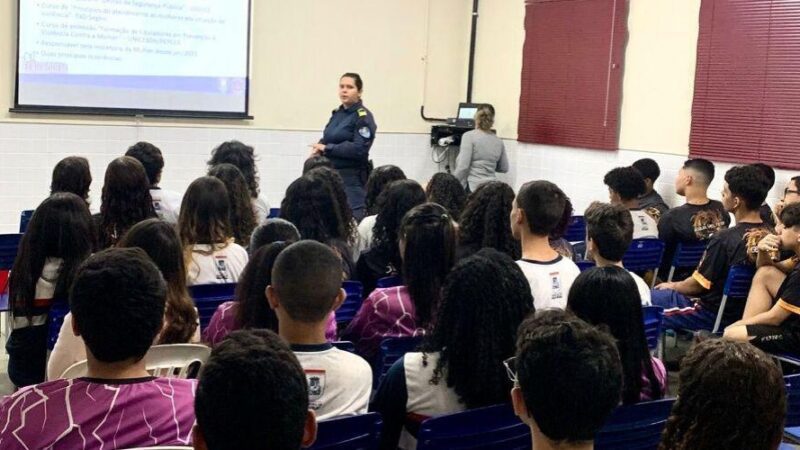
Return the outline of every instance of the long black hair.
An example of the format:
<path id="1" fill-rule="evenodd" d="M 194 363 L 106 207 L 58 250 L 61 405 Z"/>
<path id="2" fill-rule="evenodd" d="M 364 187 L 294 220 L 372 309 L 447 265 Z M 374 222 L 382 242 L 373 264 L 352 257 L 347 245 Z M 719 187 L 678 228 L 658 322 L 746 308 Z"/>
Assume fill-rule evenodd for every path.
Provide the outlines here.
<path id="1" fill-rule="evenodd" d="M 258 198 L 259 194 L 259 181 L 258 170 L 256 166 L 256 160 L 253 147 L 236 140 L 233 140 L 222 143 L 212 151 L 211 159 L 207 163 L 209 168 L 219 164 L 227 163 L 232 164 L 240 170 L 245 178 L 252 198 Z"/>
<path id="2" fill-rule="evenodd" d="M 521 254 L 520 243 L 513 238 L 510 221 L 510 213 L 513 207 L 514 193 L 511 187 L 505 183 L 498 181 L 490 181 L 481 185 L 469 196 L 459 221 L 459 244 L 461 248 L 460 255 L 465 256 L 484 247 L 493 248 L 506 254 L 516 260 L 520 258 Z"/>
<path id="3" fill-rule="evenodd" d="M 573 312 L 580 318 L 592 324 L 605 326 L 616 340 L 623 368 L 624 379 L 623 388 L 623 404 L 639 403 L 643 385 L 642 374 L 646 376 L 649 383 L 651 393 L 650 397 L 654 400 L 662 398 L 662 385 L 656 377 L 645 336 L 640 295 L 636 283 L 627 270 L 614 266 L 595 267 L 580 274 L 571 287 L 568 298 L 567 308 Z"/>
<path id="4" fill-rule="evenodd" d="M 451 174 L 443 172 L 439 172 L 434 175 L 429 182 L 426 188 L 427 197 L 429 202 L 437 203 L 446 208 L 451 216 L 457 221 L 465 205 L 467 196 L 464 188 L 455 176 Z"/>
<path id="5" fill-rule="evenodd" d="M 59 161 L 53 169 L 51 181 L 51 194 L 58 192 L 69 192 L 77 195 L 89 203 L 88 199 L 92 178 L 89 163 L 86 158 L 77 156 L 69 156 Z"/>
<path id="6" fill-rule="evenodd" d="M 384 165 L 375 168 L 369 175 L 366 185 L 366 191 L 365 204 L 368 215 L 374 215 L 378 214 L 379 210 L 378 198 L 385 188 L 394 181 L 403 180 L 407 178 L 404 172 L 399 167 L 392 165 Z"/>
<path id="7" fill-rule="evenodd" d="M 194 180 L 189 186 L 183 198 L 178 224 L 179 233 L 185 252 L 190 252 L 193 245 L 198 244 L 206 244 L 211 246 L 210 254 L 216 249 L 227 246 L 232 235 L 230 220 L 230 204 L 226 187 L 222 181 L 214 177 L 206 176 Z"/>
<path id="8" fill-rule="evenodd" d="M 343 180 L 337 171 L 328 167 L 318 167 L 307 172 L 307 176 L 320 179 L 324 181 L 331 195 L 334 199 L 336 208 L 345 232 L 346 239 L 343 240 L 351 246 L 357 237 L 357 224 L 354 220 L 352 210 L 348 202 Z"/>
<path id="9" fill-rule="evenodd" d="M 468 409 L 508 402 L 508 393 L 512 387 L 502 363 L 506 359 L 514 355 L 517 330 L 527 315 L 534 311 L 533 300 L 528 282 L 518 265 L 509 257 L 493 249 L 486 248 L 459 262 L 445 280 L 442 302 L 438 311 L 434 328 L 423 343 L 423 362 L 427 364 L 427 353 L 439 352 L 440 356 L 431 383 L 437 384 L 444 380 L 456 393 Z"/>
<path id="10" fill-rule="evenodd" d="M 433 203 L 426 203 L 413 208 L 404 216 L 399 233 L 399 243 L 402 253 L 402 277 L 415 307 L 417 328 L 427 328 L 432 322 L 441 299 L 441 288 L 444 280 L 455 262 L 456 236 L 455 224 L 444 207 Z"/>
<path id="11" fill-rule="evenodd" d="M 41 275 L 47 258 L 58 258 L 62 260 L 55 288 L 54 298 L 66 299 L 69 290 L 79 265 L 93 252 L 95 236 L 92 219 L 85 201 L 73 193 L 57 192 L 42 202 L 34 212 L 26 232 L 22 238 L 9 280 L 10 302 L 14 312 L 22 316 L 32 316 L 34 307 L 36 284 Z"/>
<path id="12" fill-rule="evenodd" d="M 320 176 L 314 176 L 310 173 L 297 179 L 290 184 L 281 203 L 281 217 L 294 224 L 300 233 L 302 239 L 312 239 L 326 244 L 332 240 L 350 241 L 349 227 L 344 221 L 339 211 L 338 202 L 331 193 L 331 189 L 327 180 Z"/>
<path id="13" fill-rule="evenodd" d="M 414 180 L 399 180 L 392 183 L 386 187 L 379 197 L 379 202 L 381 209 L 377 216 L 373 231 L 373 240 L 375 252 L 381 255 L 396 269 L 401 269 L 402 265 L 398 245 L 398 234 L 404 215 L 414 207 L 426 202 L 425 194 L 421 186 Z"/>
<path id="14" fill-rule="evenodd" d="M 240 170 L 234 165 L 227 163 L 212 166 L 208 171 L 208 175 L 219 179 L 224 183 L 228 193 L 230 208 L 230 223 L 234 239 L 239 244 L 243 246 L 248 246 L 251 235 L 257 224 L 252 202 L 246 181 Z"/>
<path id="15" fill-rule="evenodd" d="M 115 159 L 108 165 L 102 190 L 102 201 L 100 211 L 100 223 L 98 233 L 98 240 L 99 248 L 103 249 L 114 245 L 125 233 L 133 225 L 145 219 L 156 217 L 150 193 L 150 185 L 144 168 L 139 161 L 132 157 L 124 156 Z"/>
<path id="16" fill-rule="evenodd" d="M 260 328 L 269 329 L 278 332 L 278 324 L 277 317 L 264 297 L 267 286 L 271 284 L 271 276 L 272 268 L 277 257 L 292 242 L 274 242 L 258 249 L 251 257 L 242 274 L 236 287 L 235 298 L 238 303 L 236 311 L 235 322 L 239 328 Z"/>

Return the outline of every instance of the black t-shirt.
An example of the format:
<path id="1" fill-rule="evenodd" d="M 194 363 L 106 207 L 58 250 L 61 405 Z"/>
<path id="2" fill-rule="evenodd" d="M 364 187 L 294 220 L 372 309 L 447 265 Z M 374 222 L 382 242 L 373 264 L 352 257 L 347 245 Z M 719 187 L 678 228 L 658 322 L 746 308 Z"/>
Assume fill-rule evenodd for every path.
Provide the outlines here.
<path id="1" fill-rule="evenodd" d="M 699 297 L 702 307 L 714 311 L 718 311 L 729 269 L 732 265 L 754 264 L 757 254 L 757 244 L 762 237 L 771 232 L 767 225 L 760 223 L 740 223 L 733 227 L 719 232 L 711 239 L 700 263 L 692 276 L 699 283 L 708 291 Z M 726 306 L 725 317 L 734 320 L 740 319 L 744 309 L 744 301 L 733 302 L 729 301 Z"/>
<path id="2" fill-rule="evenodd" d="M 786 278 L 779 288 L 777 295 L 777 304 L 787 311 L 793 314 L 783 322 L 782 326 L 786 327 L 788 326 L 795 329 L 800 328 L 800 267 L 793 270 Z"/>
<path id="3" fill-rule="evenodd" d="M 709 202 L 703 205 L 686 204 L 668 211 L 662 216 L 658 224 L 659 238 L 665 242 L 665 251 L 660 270 L 665 277 L 669 269 L 678 244 L 682 242 L 693 242 L 709 240 L 720 231 L 726 229 L 730 224 L 730 216 L 725 210 L 721 202 L 714 200 L 709 200 Z"/>
<path id="4" fill-rule="evenodd" d="M 664 201 L 662 197 L 654 190 L 647 194 L 644 195 L 639 198 L 639 208 L 646 211 L 650 215 L 658 222 L 661 217 L 669 210 L 669 206 Z"/>

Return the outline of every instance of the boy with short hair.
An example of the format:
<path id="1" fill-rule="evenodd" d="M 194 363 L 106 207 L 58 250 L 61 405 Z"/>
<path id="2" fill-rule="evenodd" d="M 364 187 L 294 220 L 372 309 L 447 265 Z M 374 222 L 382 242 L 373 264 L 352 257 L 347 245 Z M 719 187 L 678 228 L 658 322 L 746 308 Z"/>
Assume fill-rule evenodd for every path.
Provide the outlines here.
<path id="1" fill-rule="evenodd" d="M 79 267 L 70 294 L 70 304 L 73 317 L 73 332 L 82 337 L 87 349 L 87 376 L 83 378 L 51 381 L 21 389 L 0 402 L 0 449 L 75 448 L 123 448 L 180 445 L 188 445 L 191 440 L 191 430 L 195 420 L 193 409 L 196 380 L 155 378 L 145 368 L 144 357 L 163 325 L 166 293 L 166 286 L 159 270 L 140 248 L 114 249 L 100 252 L 90 257 Z"/>
<path id="2" fill-rule="evenodd" d="M 650 158 L 642 158 L 631 165 L 640 172 L 645 182 L 645 193 L 639 197 L 639 207 L 645 210 L 652 210 L 657 211 L 659 218 L 670 209 L 658 192 L 654 188 L 654 184 L 661 174 L 659 165 L 656 161 Z"/>
<path id="3" fill-rule="evenodd" d="M 310 407 L 314 410 L 319 420 L 341 416 L 366 413 L 372 386 L 372 371 L 368 363 L 359 356 L 333 347 L 328 341 L 325 334 L 329 314 L 342 304 L 346 296 L 342 287 L 341 260 L 330 247 L 312 240 L 302 240 L 287 247 L 276 259 L 272 272 L 272 283 L 267 289 L 268 302 L 278 317 L 279 333 L 290 345 L 305 371 L 309 386 Z"/>
<path id="4" fill-rule="evenodd" d="M 623 268 L 622 260 L 632 241 L 633 227 L 630 214 L 623 206 L 597 202 L 593 202 L 584 213 L 587 235 L 587 253 L 598 267 L 615 266 Z M 636 274 L 629 271 L 637 285 L 643 306 L 650 305 L 651 300 L 650 288 L 644 280 Z"/>
<path id="5" fill-rule="evenodd" d="M 513 237 L 521 241 L 522 259 L 517 262 L 525 275 L 530 285 L 536 309 L 557 308 L 565 308 L 570 287 L 580 273 L 579 269 L 572 260 L 565 258 L 551 247 L 549 237 L 562 219 L 567 203 L 567 197 L 559 187 L 548 181 L 540 180 L 526 183 L 520 189 L 513 203 L 510 219 Z"/>
<path id="6" fill-rule="evenodd" d="M 193 442 L 195 450 L 233 450 L 237 449 L 294 450 L 312 445 L 316 435 L 316 422 L 314 414 L 308 407 L 308 389 L 305 375 L 298 361 L 286 343 L 272 331 L 253 329 L 235 331 L 213 349 L 209 359 L 202 369 L 196 393 L 195 410 L 197 421 L 193 435 Z"/>
<path id="7" fill-rule="evenodd" d="M 621 205 L 630 211 L 634 228 L 633 239 L 652 238 L 658 238 L 657 223 L 658 214 L 656 210 L 646 210 L 641 208 L 639 202 L 639 196 L 645 192 L 646 186 L 641 173 L 633 167 L 618 167 L 608 172 L 604 178 L 604 182 L 608 187 L 610 203 Z"/>
<path id="8" fill-rule="evenodd" d="M 532 450 L 577 449 L 592 449 L 594 437 L 620 402 L 623 377 L 619 354 L 613 338 L 606 333 L 582 321 L 567 311 L 544 311 L 530 317 L 520 326 L 516 357 L 506 365 L 515 387 L 510 392 L 515 413 L 531 428 Z"/>
<path id="9" fill-rule="evenodd" d="M 171 191 L 163 190 L 159 187 L 164 165 L 164 162 L 161 150 L 154 145 L 148 142 L 141 141 L 130 147 L 125 154 L 138 160 L 143 166 L 150 184 L 150 192 L 152 199 L 153 206 L 159 218 L 169 223 L 176 224 L 178 220 L 182 197 L 180 194 Z"/>

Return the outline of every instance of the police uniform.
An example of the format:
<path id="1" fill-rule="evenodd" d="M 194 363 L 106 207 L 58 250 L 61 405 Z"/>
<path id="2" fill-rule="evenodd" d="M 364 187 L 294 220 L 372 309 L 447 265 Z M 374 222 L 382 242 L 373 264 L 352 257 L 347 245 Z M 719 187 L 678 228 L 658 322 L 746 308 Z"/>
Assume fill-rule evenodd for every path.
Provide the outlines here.
<path id="1" fill-rule="evenodd" d="M 343 105 L 332 112 L 332 117 L 326 126 L 320 143 L 325 145 L 324 156 L 331 160 L 333 166 L 339 173 L 343 179 L 348 201 L 357 220 L 361 219 L 365 212 L 365 186 L 369 171 L 369 151 L 373 143 L 377 127 L 371 112 L 360 101 L 347 108 Z"/>

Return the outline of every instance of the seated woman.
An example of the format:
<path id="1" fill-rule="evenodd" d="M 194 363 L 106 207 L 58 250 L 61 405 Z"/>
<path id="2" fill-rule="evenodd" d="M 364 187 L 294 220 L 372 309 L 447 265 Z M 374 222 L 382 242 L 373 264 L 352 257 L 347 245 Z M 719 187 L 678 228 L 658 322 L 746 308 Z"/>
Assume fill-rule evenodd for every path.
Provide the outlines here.
<path id="1" fill-rule="evenodd" d="M 566 307 L 583 320 L 594 325 L 604 326 L 616 340 L 623 368 L 623 404 L 631 404 L 664 398 L 667 391 L 667 380 L 665 367 L 660 360 L 651 356 L 648 349 L 645 335 L 640 293 L 635 282 L 626 269 L 614 266 L 592 268 L 580 274 L 571 287 Z"/>
<path id="2" fill-rule="evenodd" d="M 89 193 L 92 180 L 89 163 L 85 157 L 75 156 L 69 156 L 59 161 L 53 169 L 51 181 L 51 195 L 58 192 L 69 192 L 77 195 L 89 205 Z"/>
<path id="3" fill-rule="evenodd" d="M 375 354 L 382 339 L 390 337 L 420 336 L 431 325 L 440 301 L 441 287 L 455 260 L 456 231 L 454 222 L 442 206 L 432 203 L 426 203 L 415 207 L 404 216 L 399 232 L 399 249 L 402 262 L 402 286 L 375 289 L 367 298 L 343 334 L 343 339 L 354 341 L 359 354 L 370 360 Z"/>
<path id="4" fill-rule="evenodd" d="M 453 175 L 445 172 L 439 172 L 433 176 L 426 187 L 427 200 L 430 202 L 440 204 L 446 209 L 453 220 L 458 221 L 462 211 L 465 205 L 467 196 L 463 186 Z"/>
<path id="5" fill-rule="evenodd" d="M 149 182 L 143 165 L 136 159 L 128 156 L 124 156 L 115 159 L 108 165 L 105 176 L 101 199 L 100 213 L 94 216 L 98 234 L 98 249 L 104 249 L 114 246 L 130 227 L 143 220 L 157 217 L 152 201 Z"/>
<path id="6" fill-rule="evenodd" d="M 133 226 L 119 242 L 118 247 L 138 247 L 145 251 L 161 272 L 167 285 L 167 293 L 163 327 L 153 345 L 184 343 L 196 343 L 200 341 L 200 331 L 198 314 L 190 297 L 185 283 L 186 274 L 181 243 L 173 226 L 158 219 L 148 219 Z M 58 339 L 48 361 L 47 372 L 48 379 L 58 379 L 69 366 L 86 358 L 85 346 L 82 338 L 73 333 L 71 312 L 65 318 L 60 330 Z"/>
<path id="7" fill-rule="evenodd" d="M 509 402 L 511 385 L 502 361 L 514 355 L 517 329 L 527 315 L 533 311 L 533 301 L 529 285 L 521 270 L 511 258 L 492 249 L 484 249 L 459 262 L 446 279 L 442 292 L 442 303 L 436 315 L 433 330 L 425 339 L 420 352 L 408 353 L 394 364 L 379 387 L 374 399 L 374 410 L 381 413 L 384 421 L 381 448 L 397 448 L 398 444 L 404 449 L 415 448 L 415 440 L 411 434 L 421 421 L 431 416 L 458 412 L 469 409 Z"/>
<path id="8" fill-rule="evenodd" d="M 358 232 L 359 236 L 356 254 L 356 261 L 362 253 L 373 247 L 373 230 L 380 207 L 378 200 L 380 195 L 388 185 L 395 181 L 408 179 L 400 167 L 392 165 L 383 165 L 372 170 L 367 181 L 365 203 L 366 211 L 366 215 L 360 222 L 358 226 Z"/>
<path id="9" fill-rule="evenodd" d="M 251 256 L 259 249 L 274 242 L 282 241 L 292 243 L 301 239 L 299 232 L 295 226 L 290 222 L 284 219 L 278 218 L 270 218 L 254 230 L 250 238 L 250 244 L 248 251 Z"/>
<path id="10" fill-rule="evenodd" d="M 248 247 L 251 235 L 257 224 L 256 217 L 246 181 L 240 170 L 235 165 L 224 163 L 211 167 L 208 172 L 208 175 L 220 179 L 225 185 L 228 193 L 230 206 L 230 222 L 235 242 L 244 247 Z"/>
<path id="11" fill-rule="evenodd" d="M 184 196 L 180 211 L 178 227 L 187 266 L 187 285 L 222 283 L 234 283 L 238 280 L 248 260 L 247 250 L 234 242 L 230 221 L 230 205 L 225 185 L 218 178 L 206 176 L 197 179 L 191 183 Z"/>
<path id="12" fill-rule="evenodd" d="M 515 260 L 520 259 L 521 253 L 520 242 L 514 239 L 511 229 L 510 216 L 515 195 L 513 190 L 508 184 L 498 181 L 488 181 L 476 189 L 469 197 L 459 220 L 459 246 L 457 254 L 459 259 L 473 254 L 479 250 L 486 247 L 493 248 L 508 255 Z"/>
<path id="13" fill-rule="evenodd" d="M 212 151 L 211 158 L 207 163 L 209 168 L 220 164 L 227 163 L 234 165 L 240 170 L 246 180 L 250 195 L 253 209 L 256 215 L 257 224 L 263 223 L 268 217 L 270 210 L 270 205 L 266 198 L 260 193 L 258 169 L 256 163 L 256 158 L 254 148 L 239 141 L 233 140 L 231 141 L 223 142 Z"/>

